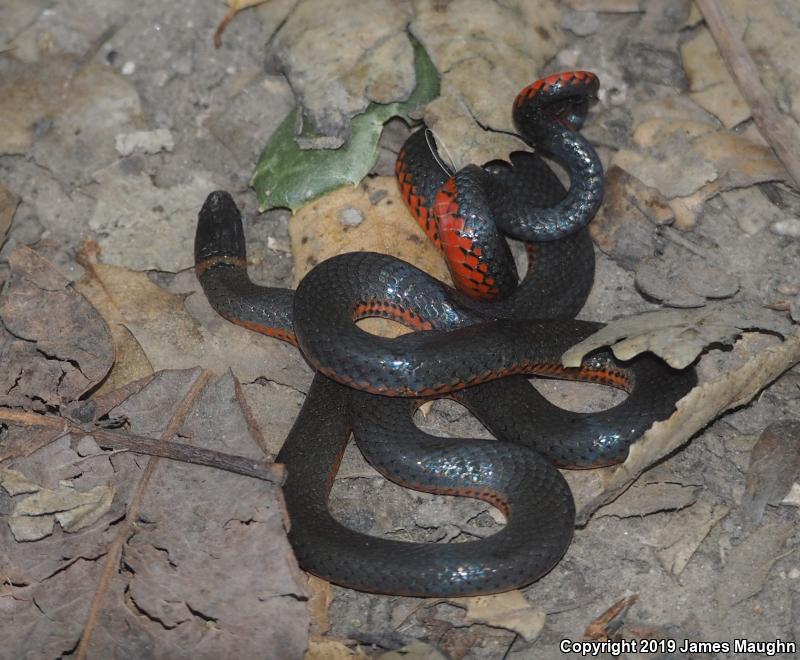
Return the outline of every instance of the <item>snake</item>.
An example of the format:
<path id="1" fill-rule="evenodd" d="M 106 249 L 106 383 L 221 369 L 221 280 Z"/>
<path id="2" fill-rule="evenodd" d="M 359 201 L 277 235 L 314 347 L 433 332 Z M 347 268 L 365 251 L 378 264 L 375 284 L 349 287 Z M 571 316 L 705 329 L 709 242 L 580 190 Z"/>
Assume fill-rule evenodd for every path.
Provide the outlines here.
<path id="1" fill-rule="evenodd" d="M 576 504 L 559 468 L 588 468 L 619 463 L 653 423 L 671 416 L 676 404 L 697 382 L 693 369 L 674 370 L 654 355 L 644 354 L 623 364 L 608 351 L 594 351 L 575 369 L 562 366 L 561 355 L 604 325 L 577 319 L 594 281 L 594 250 L 587 226 L 602 200 L 603 175 L 600 160 L 580 131 L 599 83 L 592 72 L 574 71 L 550 75 L 523 89 L 513 103 L 513 119 L 520 138 L 536 150 L 513 152 L 508 159 L 453 170 L 442 162 L 433 132 L 424 127 L 412 133 L 398 155 L 395 171 L 400 192 L 411 214 L 446 258 L 455 286 L 447 285 L 402 259 L 372 252 L 350 252 L 322 261 L 304 276 L 295 290 L 258 285 L 249 278 L 242 215 L 229 192 L 211 192 L 199 212 L 195 243 L 195 271 L 212 309 L 232 323 L 295 345 L 316 372 L 304 403 L 276 460 L 288 468 L 283 492 L 290 522 L 289 539 L 301 568 L 337 584 L 362 591 L 422 597 L 443 597 L 490 594 L 528 585 L 546 575 L 559 561 L 572 541 Z M 460 543 L 423 543 L 376 537 L 347 527 L 329 511 L 329 495 L 351 433 L 362 455 L 380 474 L 401 485 L 424 492 L 463 496 L 484 500 L 505 514 L 506 525 L 494 535 Z M 528 382 L 531 376 L 592 382 L 625 390 L 626 400 L 604 411 L 585 413 L 565 410 L 548 401 Z M 412 418 L 424 400 L 452 398 L 472 412 L 494 436 L 494 440 L 437 437 L 420 430 Z M 366 317 L 391 318 L 414 331 L 391 340 L 363 331 L 355 322 Z M 520 281 L 505 236 L 526 242 L 528 270 Z M 571 179 L 567 190 L 542 156 L 560 163 Z"/>

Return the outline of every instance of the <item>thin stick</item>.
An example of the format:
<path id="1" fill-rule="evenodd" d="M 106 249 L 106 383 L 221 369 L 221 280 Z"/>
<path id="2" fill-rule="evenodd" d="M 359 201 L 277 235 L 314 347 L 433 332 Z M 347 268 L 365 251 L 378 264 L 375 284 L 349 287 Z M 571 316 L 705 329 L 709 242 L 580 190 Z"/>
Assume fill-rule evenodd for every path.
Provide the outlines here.
<path id="1" fill-rule="evenodd" d="M 255 478 L 279 485 L 285 481 L 284 465 L 264 462 L 175 442 L 161 443 L 141 436 L 98 429 L 87 432 L 96 440 L 100 446 L 127 450 L 137 453 L 211 467 Z"/>
<path id="2" fill-rule="evenodd" d="M 695 0 L 696 5 L 703 15 L 706 23 L 716 42 L 721 55 L 752 111 L 753 118 L 761 134 L 771 146 L 795 183 L 796 187 L 800 188 L 800 142 L 793 132 L 788 120 L 781 112 L 761 82 L 757 68 L 742 40 L 737 35 L 728 16 L 717 0 Z"/>
<path id="3" fill-rule="evenodd" d="M 62 434 L 69 433 L 92 436 L 102 446 L 194 464 L 202 465 L 252 477 L 282 486 L 285 480 L 285 471 L 282 465 L 249 459 L 243 457 L 175 442 L 166 443 L 142 436 L 99 428 L 87 429 L 78 426 L 63 418 L 7 409 L 0 409 L 0 420 L 16 424 L 62 429 Z"/>

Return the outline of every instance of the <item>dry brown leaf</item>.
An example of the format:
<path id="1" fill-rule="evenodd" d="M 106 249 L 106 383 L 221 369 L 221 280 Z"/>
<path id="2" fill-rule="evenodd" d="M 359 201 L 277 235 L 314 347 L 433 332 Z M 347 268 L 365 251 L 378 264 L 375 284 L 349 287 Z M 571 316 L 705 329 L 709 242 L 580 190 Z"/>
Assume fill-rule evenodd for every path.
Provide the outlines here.
<path id="1" fill-rule="evenodd" d="M 742 542 L 734 548 L 728 555 L 717 585 L 716 598 L 722 616 L 726 615 L 733 606 L 758 593 L 764 584 L 773 564 L 779 557 L 785 542 L 795 532 L 795 524 L 790 521 L 781 521 L 757 528 Z"/>
<path id="2" fill-rule="evenodd" d="M 219 374 L 231 368 L 242 382 L 253 382 L 261 376 L 302 390 L 310 380 L 310 371 L 295 348 L 227 322 L 212 310 L 194 277 L 185 279 L 197 294 L 188 298 L 162 289 L 152 282 L 146 274 L 104 264 L 94 264 L 81 287 L 110 324 L 123 324 L 135 339 L 153 370 L 190 368 L 200 364 Z"/>
<path id="3" fill-rule="evenodd" d="M 707 28 L 703 27 L 681 46 L 681 57 L 689 80 L 692 99 L 702 107 L 718 117 L 726 128 L 732 128 L 750 117 L 750 108 L 721 58 L 713 38 Z"/>
<path id="4" fill-rule="evenodd" d="M 704 202 L 723 191 L 769 181 L 786 180 L 789 175 L 760 136 L 718 129 L 718 122 L 689 98 L 674 91 L 639 104 L 631 109 L 634 119 L 634 147 L 619 149 L 610 162 L 622 168 L 649 186 L 655 188 L 667 198 L 675 216 L 675 226 L 681 229 L 692 229 Z"/>
<path id="5" fill-rule="evenodd" d="M 318 577 L 311 574 L 307 574 L 307 579 L 309 596 L 308 601 L 308 609 L 311 617 L 312 631 L 314 634 L 323 635 L 329 631 L 331 627 L 329 612 L 330 605 L 333 601 L 333 593 L 330 583 Z"/>
<path id="6" fill-rule="evenodd" d="M 800 475 L 800 422 L 787 420 L 771 424 L 763 431 L 751 452 L 745 491 L 741 505 L 742 510 L 747 520 L 754 523 L 760 523 L 767 504 L 778 505 L 789 492 L 792 486 Z"/>
<path id="7" fill-rule="evenodd" d="M 442 281 L 451 282 L 444 260 L 419 226 L 408 213 L 393 177 L 378 177 L 365 180 L 356 188 L 345 187 L 303 207 L 290 221 L 289 228 L 295 265 L 294 286 L 317 263 L 338 254 L 354 251 L 371 251 L 392 255 L 410 262 Z M 369 331 L 388 336 L 396 336 L 405 330 L 399 324 L 379 319 L 368 319 L 360 325 Z"/>
<path id="8" fill-rule="evenodd" d="M 790 506 L 800 507 L 800 483 L 796 483 L 792 485 L 792 486 L 788 494 L 783 499 L 780 504 Z"/>
<path id="9" fill-rule="evenodd" d="M 479 623 L 494 627 L 506 629 L 516 633 L 529 642 L 536 640 L 545 624 L 545 611 L 539 606 L 528 602 L 520 591 L 513 590 L 501 594 L 463 598 L 450 598 L 447 602 L 466 609 L 465 622 L 470 623 Z"/>
<path id="10" fill-rule="evenodd" d="M 677 576 L 681 574 L 692 557 L 708 534 L 721 519 L 731 510 L 725 505 L 704 500 L 700 500 L 688 509 L 670 518 L 658 532 L 656 543 L 661 548 L 655 553 L 664 569 Z"/>
<path id="11" fill-rule="evenodd" d="M 22 494 L 38 492 L 40 486 L 31 481 L 20 471 L 6 468 L 0 468 L 0 486 L 11 496 Z"/>
<path id="12" fill-rule="evenodd" d="M 224 31 L 228 23 L 233 19 L 236 14 L 245 9 L 262 4 L 269 0 L 225 0 L 229 8 L 227 13 L 220 22 L 214 32 L 213 41 L 215 47 L 220 48 L 222 44 L 221 39 Z"/>
<path id="13" fill-rule="evenodd" d="M 106 376 L 114 360 L 114 352 L 109 331 L 101 316 L 52 264 L 27 247 L 19 247 L 8 256 L 11 276 L 0 303 L 0 316 L 6 329 L 0 332 L 0 354 L 5 367 L 0 378 L 0 386 L 4 394 L 0 398 L 2 404 L 42 410 L 48 405 L 57 406 L 77 398 L 96 385 Z"/>
<path id="14" fill-rule="evenodd" d="M 615 639 L 618 630 L 623 624 L 628 612 L 638 600 L 638 596 L 633 594 L 616 602 L 598 617 L 591 622 L 584 633 L 584 639 L 588 640 L 603 641 L 607 641 Z"/>
<path id="15" fill-rule="evenodd" d="M 800 39 L 800 14 L 795 3 L 753 2 L 746 0 L 727 0 L 724 4 L 734 28 L 739 30 L 747 48 L 754 57 L 758 66 L 761 79 L 771 95 L 778 101 L 784 111 L 793 115 L 795 122 L 800 122 L 800 55 L 794 46 Z M 727 95 L 726 67 L 716 47 L 708 42 L 708 36 L 704 27 L 698 31 L 696 39 L 702 42 L 695 47 L 698 52 L 696 58 L 690 57 L 687 73 L 691 76 L 691 69 L 704 69 L 712 75 L 710 81 L 725 80 L 726 91 L 722 95 Z M 720 118 L 724 116 L 723 99 L 713 105 L 721 111 Z M 691 23 L 703 17 L 693 9 Z M 800 136 L 800 128 L 794 123 L 796 134 Z"/>
<path id="16" fill-rule="evenodd" d="M 413 47 L 406 33 L 406 28 L 411 17 L 406 8 L 388 0 L 365 0 L 359 3 L 357 12 L 349 0 L 301 0 L 289 8 L 267 6 L 264 11 L 276 13 L 274 25 L 279 26 L 270 39 L 268 55 L 287 76 L 309 129 L 299 142 L 303 148 L 338 148 L 349 138 L 350 118 L 365 111 L 370 102 L 385 103 L 407 99 L 415 87 Z"/>
<path id="17" fill-rule="evenodd" d="M 634 128 L 634 143 L 638 148 L 622 148 L 613 157 L 610 164 L 619 166 L 640 180 L 647 186 L 654 188 L 668 198 L 685 197 L 694 193 L 705 184 L 719 178 L 719 171 L 714 162 L 699 156 L 693 145 L 693 138 L 711 133 L 716 135 L 714 124 L 697 118 L 694 108 L 677 103 L 667 116 L 649 117 L 649 105 L 638 112 L 644 117 Z"/>
<path id="18" fill-rule="evenodd" d="M 521 147 L 517 139 L 484 131 L 484 127 L 512 130 L 511 107 L 518 92 L 537 78 L 539 71 L 556 53 L 563 42 L 558 6 L 550 0 L 511 0 L 501 3 L 478 0 L 453 0 L 445 4 L 434 0 L 418 0 L 402 4 L 386 0 L 371 0 L 360 3 L 358 12 L 353 12 L 348 0 L 303 0 L 291 6 L 272 7 L 272 2 L 261 9 L 267 24 L 281 26 L 270 40 L 270 55 L 287 74 L 313 132 L 299 140 L 303 147 L 332 148 L 340 146 L 349 135 L 351 117 L 364 111 L 370 102 L 385 103 L 408 98 L 415 85 L 412 48 L 407 31 L 420 41 L 441 74 L 441 97 L 425 110 L 425 120 L 448 149 L 457 165 L 507 156 L 509 151 Z"/>
<path id="19" fill-rule="evenodd" d="M 700 492 L 701 486 L 661 481 L 655 475 L 648 473 L 647 478 L 638 479 L 632 486 L 613 502 L 599 509 L 595 515 L 598 517 L 613 516 L 621 518 L 632 517 L 639 517 L 665 511 L 674 511 L 686 508 L 694 504 Z"/>
<path id="20" fill-rule="evenodd" d="M 718 259 L 713 253 L 687 254 L 680 245 L 669 244 L 658 257 L 647 257 L 638 265 L 635 275 L 636 288 L 647 297 L 661 302 L 666 306 L 680 308 L 694 308 L 706 306 L 709 300 L 719 300 L 734 296 L 740 289 L 739 278 L 721 264 L 715 263 Z"/>
<path id="21" fill-rule="evenodd" d="M 716 343 L 730 344 L 744 331 L 753 329 L 776 333 L 786 336 L 792 332 L 791 322 L 782 317 L 765 311 L 761 308 L 747 303 L 709 305 L 700 309 L 678 310 L 657 310 L 611 322 L 596 333 L 568 350 L 561 359 L 565 366 L 579 366 L 583 358 L 592 351 L 610 345 L 615 356 L 621 360 L 628 360 L 643 352 L 650 351 L 661 357 L 674 368 L 681 369 L 693 363 L 707 345 Z"/>
<path id="22" fill-rule="evenodd" d="M 2 184 L 0 184 L 0 246 L 5 241 L 11 226 L 20 198 Z"/>
<path id="23" fill-rule="evenodd" d="M 285 536 L 285 514 L 277 485 L 210 468 L 136 456 L 130 453 L 104 452 L 87 436 L 65 436 L 13 465 L 27 480 L 11 474 L 13 512 L 39 513 L 69 510 L 61 492 L 54 503 L 52 490 L 63 491 L 69 479 L 83 495 L 115 492 L 108 511 L 94 516 L 92 524 L 67 534 L 59 527 L 42 539 L 17 544 L 11 535 L 12 511 L 0 510 L 0 581 L 7 585 L 6 612 L 15 622 L 14 630 L 4 636 L 4 650 L 12 657 L 22 657 L 32 647 L 53 658 L 75 650 L 77 656 L 104 657 L 255 656 L 267 648 L 284 648 L 288 657 L 300 657 L 307 643 L 308 622 L 303 582 Z M 211 383 L 208 374 L 197 370 L 161 373 L 111 411 L 111 418 L 127 420 L 134 432 L 167 439 L 180 435 L 199 448 L 217 447 L 248 458 L 262 457 L 230 373 Z M 33 484 L 44 484 L 35 494 L 26 496 Z"/>
<path id="24" fill-rule="evenodd" d="M 74 532 L 92 525 L 110 510 L 115 491 L 112 486 L 98 486 L 88 491 L 77 491 L 70 482 L 62 482 L 56 490 L 41 488 L 35 493 L 15 502 L 8 524 L 14 537 L 18 542 L 39 540 L 52 533 L 56 521 L 65 532 Z"/>
<path id="25" fill-rule="evenodd" d="M 106 64 L 94 60 L 77 65 L 76 59 L 62 52 L 31 65 L 9 60 L 0 83 L 0 114 L 3 118 L 3 130 L 0 136 L 0 154 L 27 154 L 63 175 L 76 172 L 87 179 L 94 171 L 118 159 L 114 144 L 114 136 L 121 131 L 144 128 L 141 104 L 133 84 Z M 37 137 L 36 128 L 43 125 L 50 127 L 43 135 Z M 75 154 L 81 154 L 80 166 L 76 167 Z"/>
<path id="26" fill-rule="evenodd" d="M 468 163 L 480 163 L 497 158 L 506 158 L 509 151 L 520 148 L 521 143 L 513 138 L 486 131 L 485 128 L 514 131 L 511 115 L 513 101 L 520 90 L 534 81 L 545 63 L 553 57 L 563 42 L 558 6 L 548 0 L 516 0 L 500 3 L 477 0 L 456 0 L 443 4 L 435 0 L 415 0 L 415 16 L 409 30 L 423 45 L 442 76 L 441 97 L 427 106 L 424 115 L 426 124 L 433 130 L 440 144 L 446 147 L 457 169 Z"/>
<path id="27" fill-rule="evenodd" d="M 800 361 L 800 335 L 791 335 L 779 345 L 764 347 L 741 365 L 731 369 L 716 380 L 700 384 L 677 403 L 675 413 L 667 420 L 655 423 L 631 449 L 627 460 L 619 466 L 594 470 L 579 479 L 566 475 L 576 497 L 577 519 L 579 523 L 586 521 L 599 506 L 611 500 L 626 488 L 649 466 L 668 455 L 687 441 L 710 422 L 725 412 L 746 404 L 779 375 Z M 746 352 L 747 341 L 742 339 L 737 346 L 740 353 Z"/>
<path id="28" fill-rule="evenodd" d="M 304 660 L 349 660 L 353 658 L 366 660 L 368 657 L 363 650 L 359 647 L 352 649 L 339 640 L 316 636 L 314 636 L 309 639 L 308 647 L 303 657 Z"/>
<path id="29" fill-rule="evenodd" d="M 104 318 L 109 328 L 115 349 L 115 359 L 113 367 L 99 389 L 93 393 L 95 397 L 114 391 L 128 383 L 151 375 L 155 372 L 145 353 L 132 334 L 124 324 L 125 320 L 94 270 L 97 247 L 95 243 L 86 243 L 79 256 L 79 260 L 86 270 L 83 278 L 75 284 L 76 290 L 86 297 Z"/>
<path id="30" fill-rule="evenodd" d="M 618 166 L 612 165 L 605 174 L 603 204 L 589 227 L 593 240 L 598 247 L 625 268 L 632 269 L 643 259 L 656 252 L 656 227 L 670 223 L 673 219 L 673 214 L 666 199 L 656 190 L 648 187 Z"/>

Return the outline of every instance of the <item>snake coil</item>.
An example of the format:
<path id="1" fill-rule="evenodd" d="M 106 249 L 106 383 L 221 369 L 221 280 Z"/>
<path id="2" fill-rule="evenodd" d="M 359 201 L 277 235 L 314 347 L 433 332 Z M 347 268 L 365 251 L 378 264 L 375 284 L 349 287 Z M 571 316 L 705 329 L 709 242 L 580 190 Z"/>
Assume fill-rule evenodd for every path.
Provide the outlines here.
<path id="1" fill-rule="evenodd" d="M 563 163 L 571 179 L 568 192 L 537 153 L 515 152 L 510 161 L 468 166 L 452 175 L 441 168 L 424 129 L 413 133 L 399 154 L 395 173 L 408 209 L 447 258 L 456 290 L 397 258 L 368 252 L 340 255 L 318 264 L 301 282 L 296 292 L 254 284 L 248 277 L 241 216 L 231 196 L 221 190 L 210 194 L 200 212 L 195 243 L 196 273 L 213 308 L 229 321 L 297 345 L 317 372 L 305 403 L 277 459 L 289 469 L 284 494 L 292 525 L 289 537 L 302 568 L 334 582 L 360 590 L 416 596 L 470 595 L 502 591 L 534 582 L 556 564 L 571 542 L 575 511 L 570 490 L 555 466 L 582 468 L 624 461 L 630 446 L 653 422 L 670 416 L 676 402 L 696 383 L 692 370 L 674 371 L 652 355 L 622 365 L 602 351 L 591 356 L 577 369 L 562 368 L 559 358 L 567 348 L 601 328 L 601 324 L 574 320 L 591 290 L 595 259 L 586 227 L 602 198 L 602 168 L 592 148 L 579 133 L 598 83 L 593 73 L 578 71 L 549 76 L 522 90 L 514 104 L 513 117 L 521 136 L 540 152 Z M 507 525 L 492 537 L 458 544 L 411 543 L 379 538 L 351 530 L 331 516 L 326 503 L 351 431 L 363 455 L 382 475 L 417 490 L 480 498 L 497 507 L 507 516 Z M 468 407 L 496 437 L 497 441 L 439 438 L 420 431 L 411 419 L 422 397 L 451 397 Z M 597 413 L 568 412 L 546 401 L 526 380 L 532 375 L 596 382 L 628 390 L 625 402 Z M 364 333 L 354 322 L 369 315 L 395 319 L 419 331 L 391 340 Z M 528 241 L 529 269 L 520 283 L 504 234 Z"/>

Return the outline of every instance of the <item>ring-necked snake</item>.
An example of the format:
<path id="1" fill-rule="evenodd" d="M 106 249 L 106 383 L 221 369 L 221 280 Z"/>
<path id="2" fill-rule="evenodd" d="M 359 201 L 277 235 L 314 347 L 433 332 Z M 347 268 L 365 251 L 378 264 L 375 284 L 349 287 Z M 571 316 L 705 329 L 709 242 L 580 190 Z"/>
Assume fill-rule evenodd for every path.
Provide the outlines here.
<path id="1" fill-rule="evenodd" d="M 511 164 L 495 161 L 482 167 L 469 166 L 451 176 L 440 166 L 431 135 L 424 128 L 412 134 L 399 154 L 396 171 L 401 192 L 412 214 L 447 256 L 456 290 L 403 261 L 376 253 L 347 253 L 322 262 L 304 277 L 296 291 L 259 286 L 248 279 L 241 214 L 226 192 L 211 192 L 200 212 L 195 244 L 196 272 L 213 309 L 234 323 L 297 345 L 317 372 L 303 407 L 277 459 L 289 470 L 284 492 L 291 523 L 290 539 L 302 568 L 326 579 L 359 590 L 418 596 L 441 596 L 492 593 L 528 584 L 552 569 L 569 545 L 574 525 L 574 505 L 568 486 L 554 465 L 581 468 L 624 461 L 629 447 L 654 421 L 667 418 L 696 381 L 692 370 L 674 371 L 656 357 L 642 356 L 623 366 L 602 351 L 587 358 L 579 369 L 566 369 L 559 362 L 564 351 L 602 326 L 574 319 L 591 289 L 594 272 L 593 250 L 586 228 L 602 197 L 602 168 L 591 146 L 578 134 L 598 80 L 589 72 L 570 72 L 547 77 L 522 90 L 514 104 L 514 122 L 522 137 L 539 151 L 561 162 L 571 177 L 568 192 L 538 154 L 512 153 Z M 328 495 L 351 430 L 362 453 L 377 470 L 402 485 L 429 492 L 461 495 L 486 500 L 504 512 L 508 522 L 500 532 L 486 539 L 446 545 L 393 541 L 352 531 L 332 517 L 327 506 Z M 527 374 L 596 382 L 628 390 L 625 402 L 598 413 L 568 412 L 548 402 L 526 381 Z M 443 439 L 425 434 L 411 421 L 421 397 L 451 397 L 467 406 L 499 440 Z M 391 340 L 367 334 L 354 323 L 367 315 L 393 318 L 419 331 Z M 529 242 L 529 270 L 519 285 L 508 246 L 497 230 Z"/>

